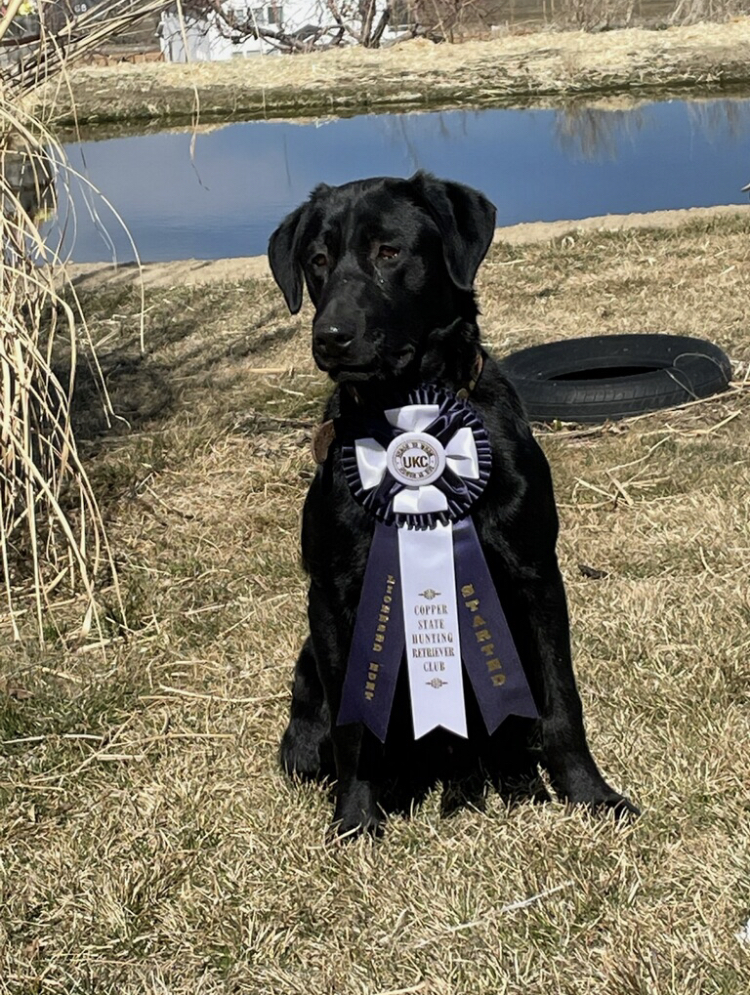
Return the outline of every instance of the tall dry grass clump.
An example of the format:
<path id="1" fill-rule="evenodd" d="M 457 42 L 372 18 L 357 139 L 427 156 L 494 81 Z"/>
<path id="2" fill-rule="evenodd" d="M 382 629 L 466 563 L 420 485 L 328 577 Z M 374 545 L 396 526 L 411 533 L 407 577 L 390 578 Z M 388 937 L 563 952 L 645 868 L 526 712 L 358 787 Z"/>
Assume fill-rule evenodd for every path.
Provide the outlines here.
<path id="1" fill-rule="evenodd" d="M 19 619 L 28 614 L 30 595 L 39 635 L 43 640 L 46 610 L 62 590 L 84 593 L 83 634 L 95 619 L 95 580 L 107 555 L 102 521 L 95 498 L 79 456 L 70 420 L 81 318 L 56 288 L 53 275 L 56 255 L 43 241 L 38 227 L 46 209 L 54 209 L 53 142 L 38 122 L 26 120 L 21 110 L 4 99 L 0 105 L 0 239 L 3 247 L 0 257 L 0 567 L 4 591 L 4 625 L 16 640 L 20 637 Z M 55 359 L 63 353 L 65 357 L 60 365 Z"/>
<path id="2" fill-rule="evenodd" d="M 0 195 L 2 199 L 0 275 L 0 557 L 7 623 L 15 639 L 20 637 L 19 618 L 28 612 L 28 592 L 32 592 L 39 635 L 44 633 L 44 616 L 52 595 L 64 585 L 68 590 L 85 592 L 84 631 L 90 626 L 95 611 L 94 582 L 107 546 L 96 500 L 79 457 L 71 425 L 70 411 L 81 318 L 55 288 L 53 276 L 54 252 L 46 248 L 39 233 L 40 207 L 55 205 L 49 137 L 37 122 L 24 120 L 22 112 L 3 99 L 0 109 Z M 56 368 L 55 355 L 66 352 L 65 373 Z"/>
<path id="3" fill-rule="evenodd" d="M 55 247 L 45 242 L 39 226 L 56 207 L 55 182 L 65 182 L 65 157 L 42 120 L 24 112 L 24 97 L 56 76 L 64 86 L 66 70 L 73 59 L 86 54 L 166 4 L 162 1 L 135 5 L 132 0 L 115 0 L 103 15 L 97 7 L 50 27 L 52 5 L 42 2 L 38 12 L 38 31 L 16 46 L 0 46 L 0 287 L 0 575 L 3 604 L 0 610 L 0 638 L 9 633 L 18 640 L 30 615 L 41 641 L 54 617 L 50 610 L 63 591 L 83 600 L 75 631 L 80 638 L 98 623 L 97 584 L 104 578 L 116 588 L 116 576 L 97 502 L 77 448 L 70 416 L 80 347 L 85 342 L 90 363 L 96 368 L 96 361 L 74 293 L 54 279 L 62 261 Z M 0 20 L 0 43 L 7 36 L 23 0 L 11 0 Z M 46 105 L 43 115 L 48 119 L 54 108 Z M 107 406 L 106 387 L 101 382 L 103 403 Z"/>

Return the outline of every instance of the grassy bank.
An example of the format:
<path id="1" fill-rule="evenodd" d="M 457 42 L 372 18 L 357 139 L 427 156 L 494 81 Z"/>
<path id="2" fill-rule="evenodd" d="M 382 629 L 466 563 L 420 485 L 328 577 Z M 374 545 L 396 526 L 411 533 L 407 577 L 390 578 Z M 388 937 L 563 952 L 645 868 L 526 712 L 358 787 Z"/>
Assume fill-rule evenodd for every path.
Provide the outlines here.
<path id="1" fill-rule="evenodd" d="M 79 440 L 116 549 L 129 625 L 111 618 L 106 659 L 94 646 L 67 653 L 53 642 L 42 655 L 34 640 L 13 646 L 0 629 L 0 992 L 135 995 L 382 995 L 386 993 L 570 995 L 735 995 L 745 989 L 750 953 L 735 937 L 750 912 L 746 771 L 750 765 L 748 722 L 748 446 L 750 442 L 750 222 L 725 217 L 667 231 L 583 232 L 541 243 L 494 245 L 479 284 L 486 340 L 498 351 L 567 336 L 641 330 L 708 336 L 735 360 L 738 384 L 724 397 L 592 431 L 544 434 L 562 517 L 560 557 L 570 597 L 576 659 L 592 745 L 604 771 L 645 809 L 641 821 L 621 827 L 552 805 L 507 810 L 491 795 L 485 814 L 469 811 L 441 820 L 437 792 L 409 821 L 393 820 L 383 841 L 328 848 L 322 843 L 331 808 L 323 790 L 292 785 L 276 770 L 276 750 L 287 707 L 291 664 L 305 629 L 304 581 L 298 566 L 298 513 L 312 469 L 306 443 L 327 386 L 309 359 L 309 309 L 291 319 L 270 279 L 147 289 L 147 354 L 139 355 L 138 290 L 125 286 L 86 292 L 85 302 L 115 408 L 125 421 L 106 428 L 82 368 L 76 412 Z M 606 573 L 599 581 L 583 576 L 580 563 Z"/>
<path id="2" fill-rule="evenodd" d="M 296 57 L 270 57 L 188 65 L 152 64 L 103 68 L 82 68 L 72 72 L 65 86 L 46 92 L 43 99 L 55 104 L 54 119 L 63 125 L 176 118 L 281 117 L 339 115 L 356 111 L 486 105 L 537 98 L 620 92 L 642 93 L 669 88 L 725 86 L 750 82 L 750 18 L 740 18 L 725 24 L 701 24 L 658 31 L 631 29 L 593 34 L 578 32 L 546 32 L 452 45 L 415 40 L 381 51 L 350 48 Z"/>

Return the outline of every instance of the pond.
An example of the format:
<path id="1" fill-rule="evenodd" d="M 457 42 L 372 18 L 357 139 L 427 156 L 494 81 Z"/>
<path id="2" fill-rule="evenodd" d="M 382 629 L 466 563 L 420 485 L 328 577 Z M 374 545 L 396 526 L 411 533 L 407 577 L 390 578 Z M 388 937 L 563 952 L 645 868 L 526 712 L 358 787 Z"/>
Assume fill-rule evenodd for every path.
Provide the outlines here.
<path id="1" fill-rule="evenodd" d="M 75 261 L 133 260 L 135 251 L 112 209 L 123 219 L 143 262 L 188 258 L 208 259 L 264 253 L 270 232 L 320 181 L 334 184 L 373 174 L 407 176 L 419 168 L 478 187 L 498 205 L 498 225 L 624 213 L 748 202 L 740 188 L 750 181 L 750 98 L 649 102 L 621 110 L 613 103 L 562 109 L 508 109 L 377 115 L 308 123 L 254 122 L 223 125 L 197 133 L 167 132 L 67 145 L 69 160 L 104 196 L 97 196 L 73 178 L 60 187 L 60 218 L 68 217 L 63 245 Z"/>

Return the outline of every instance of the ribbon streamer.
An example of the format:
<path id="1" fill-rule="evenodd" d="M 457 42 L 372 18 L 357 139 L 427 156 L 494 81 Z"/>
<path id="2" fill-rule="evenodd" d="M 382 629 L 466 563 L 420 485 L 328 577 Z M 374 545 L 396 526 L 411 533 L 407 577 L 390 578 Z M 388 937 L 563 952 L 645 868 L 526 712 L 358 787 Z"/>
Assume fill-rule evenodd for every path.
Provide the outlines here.
<path id="1" fill-rule="evenodd" d="M 352 441 L 343 448 L 344 469 L 354 496 L 378 519 L 366 568 L 337 723 L 362 722 L 385 742 L 400 663 L 406 652 L 415 739 L 440 726 L 460 736 L 467 736 L 462 664 L 468 675 L 490 735 L 509 714 L 537 717 L 537 710 L 469 513 L 488 480 L 491 464 L 490 446 L 483 426 L 470 406 L 444 391 L 424 387 L 411 396 L 412 404 L 386 411 L 382 419 L 348 427 Z"/>
<path id="2" fill-rule="evenodd" d="M 400 589 L 398 530 L 377 522 L 365 572 L 359 609 L 357 613 L 337 724 L 363 722 L 381 741 L 385 741 L 400 666 L 404 650 L 404 628 Z"/>

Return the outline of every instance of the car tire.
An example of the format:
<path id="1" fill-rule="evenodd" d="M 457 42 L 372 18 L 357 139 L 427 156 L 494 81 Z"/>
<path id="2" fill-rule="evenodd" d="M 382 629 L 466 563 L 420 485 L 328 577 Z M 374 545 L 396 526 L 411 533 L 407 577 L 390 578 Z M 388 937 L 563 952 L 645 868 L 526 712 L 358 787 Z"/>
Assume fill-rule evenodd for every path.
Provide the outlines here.
<path id="1" fill-rule="evenodd" d="M 555 342 L 520 350 L 501 361 L 501 369 L 519 393 L 530 421 L 546 422 L 558 420 L 585 423 L 613 420 L 671 407 L 713 395 L 726 389 L 731 378 L 731 362 L 719 347 L 705 340 L 686 336 L 643 333 L 587 337 Z"/>

